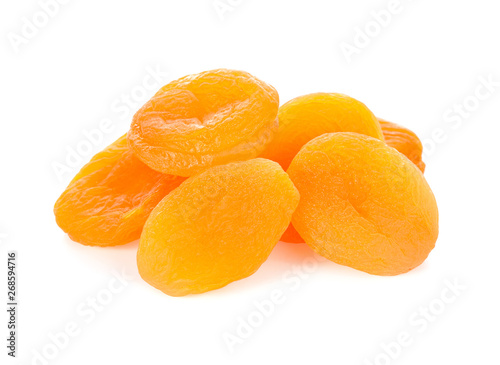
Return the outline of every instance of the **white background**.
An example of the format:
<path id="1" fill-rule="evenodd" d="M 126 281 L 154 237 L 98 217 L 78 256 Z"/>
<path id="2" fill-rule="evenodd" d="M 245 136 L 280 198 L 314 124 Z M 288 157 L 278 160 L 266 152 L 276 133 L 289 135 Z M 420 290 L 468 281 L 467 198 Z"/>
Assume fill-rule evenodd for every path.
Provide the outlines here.
<path id="1" fill-rule="evenodd" d="M 211 0 L 187 1 L 146 0 L 70 1 L 44 17 L 36 0 L 1 1 L 0 114 L 1 125 L 0 296 L 5 303 L 7 250 L 18 250 L 19 308 L 19 358 L 13 362 L 6 357 L 7 315 L 0 304 L 1 364 L 274 364 L 499 364 L 499 324 L 499 207 L 500 62 L 498 4 L 492 0 L 403 0 L 383 26 L 374 25 L 375 13 L 394 10 L 389 1 L 307 1 L 221 0 L 232 8 L 219 16 Z M 103 249 L 87 247 L 71 242 L 55 223 L 51 207 L 72 177 L 89 158 L 127 130 L 134 111 L 162 85 L 180 76 L 220 67 L 246 70 L 276 87 L 282 103 L 301 94 L 320 91 L 345 93 L 364 102 L 377 115 L 415 130 L 426 145 L 427 178 L 437 198 L 440 211 L 440 236 L 435 249 L 422 266 L 407 274 L 395 277 L 375 277 L 328 262 L 317 262 L 307 246 L 280 243 L 256 275 L 211 293 L 181 298 L 170 298 L 140 280 L 135 263 L 136 242 L 123 247 Z M 96 129 L 108 117 L 114 127 L 62 176 L 57 176 L 53 165 L 64 164 L 69 152 L 89 143 L 84 133 Z M 349 60 L 342 51 L 341 44 L 353 44 L 358 29 L 367 29 L 371 35 Z M 141 85 L 155 67 L 168 74 L 141 94 Z M 23 36 L 23 17 L 31 21 L 35 17 L 38 25 L 18 47 L 10 41 Z M 475 96 L 481 78 L 497 81 L 489 93 L 480 88 L 482 101 Z M 257 303 L 265 303 L 281 293 L 282 299 L 263 315 Z M 66 340 L 61 334 L 69 324 L 79 334 Z M 94 297 L 106 303 L 91 311 L 88 299 Z M 241 342 L 229 347 L 225 339 L 229 335 L 239 336 Z M 461 117 L 452 110 L 465 103 L 469 111 Z M 113 273 L 125 271 L 124 284 L 115 280 Z M 131 97 L 136 105 L 127 108 L 121 96 Z M 401 346 L 394 344 L 403 332 L 408 337 Z M 37 353 L 52 358 L 46 362 L 34 359 Z M 115 293 L 109 296 L 108 285 L 113 285 Z M 251 323 L 244 334 L 242 322 Z M 446 288 L 456 284 L 455 294 Z M 432 317 L 422 316 L 425 309 Z"/>

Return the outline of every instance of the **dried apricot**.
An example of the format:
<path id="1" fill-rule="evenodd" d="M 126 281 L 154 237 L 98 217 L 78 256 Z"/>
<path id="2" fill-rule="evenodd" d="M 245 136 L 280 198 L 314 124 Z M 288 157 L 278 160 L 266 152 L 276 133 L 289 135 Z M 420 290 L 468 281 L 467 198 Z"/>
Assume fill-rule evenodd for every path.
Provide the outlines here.
<path id="1" fill-rule="evenodd" d="M 89 163 L 82 168 L 56 202 L 54 209 L 57 224 L 67 233 L 72 240 L 85 245 L 102 246 L 114 246 L 128 243 L 139 238 L 144 224 L 151 211 L 161 199 L 180 184 L 185 178 L 162 174 L 151 169 L 136 158 L 128 146 L 126 136 L 122 137 L 93 157 Z"/>
<path id="2" fill-rule="evenodd" d="M 415 133 L 408 129 L 397 124 L 386 121 L 382 119 L 378 118 L 384 137 L 386 144 L 396 149 L 407 157 L 423 172 L 425 171 L 425 164 L 422 160 L 422 156 L 423 148 L 419 138 Z M 291 223 L 280 240 L 289 243 L 303 243 L 305 242 L 300 235 L 295 229 Z"/>
<path id="3" fill-rule="evenodd" d="M 409 271 L 422 263 L 434 247 L 438 234 L 438 211 L 434 196 L 420 170 L 403 155 L 380 140 L 354 133 L 331 133 L 317 137 L 304 146 L 291 163 L 288 174 L 302 196 L 292 219 L 293 225 L 308 244 L 319 254 L 337 263 L 377 275 L 395 275 Z"/>
<path id="4" fill-rule="evenodd" d="M 270 159 L 279 163 L 285 171 L 294 157 L 298 153 L 302 146 L 312 139 L 325 133 L 342 132 L 356 132 L 383 140 L 383 135 L 377 119 L 373 114 L 364 104 L 349 96 L 337 93 L 314 93 L 295 98 L 281 106 L 278 113 L 279 127 L 277 134 L 261 155 L 261 157 Z M 291 243 L 303 243 L 304 241 L 291 224 L 280 240 Z"/>
<path id="5" fill-rule="evenodd" d="M 157 205 L 146 222 L 140 241 L 137 257 L 139 272 L 143 279 L 156 288 L 172 296 L 179 296 L 204 292 L 222 287 L 234 281 L 247 277 L 256 271 L 266 259 L 288 225 L 299 200 L 299 194 L 287 175 L 277 163 L 261 158 L 214 167 L 198 175 L 189 178 Z"/>
<path id="6" fill-rule="evenodd" d="M 423 172 L 425 171 L 425 164 L 422 160 L 423 147 L 421 141 L 415 133 L 404 127 L 394 123 L 389 122 L 379 118 L 379 120 L 386 143 L 390 146 L 396 149 L 407 157 Z"/>
<path id="7" fill-rule="evenodd" d="M 270 159 L 279 163 L 285 171 L 294 157 L 298 153 L 302 146 L 312 139 L 325 133 L 342 132 L 354 132 L 363 134 L 383 140 L 383 135 L 378 120 L 364 104 L 346 95 L 335 93 L 314 93 L 294 98 L 279 108 L 278 116 L 279 122 L 279 129 L 274 138 L 261 155 L 261 157 Z"/>
<path id="8" fill-rule="evenodd" d="M 305 243 L 304 239 L 303 239 L 293 226 L 292 222 L 290 224 L 280 239 L 280 241 L 286 242 L 289 243 Z"/>
<path id="9" fill-rule="evenodd" d="M 277 129 L 277 117 L 279 98 L 275 89 L 246 72 L 223 69 L 218 69 L 184 77 L 166 85 L 135 114 L 128 137 L 131 146 L 138 158 L 153 169 L 165 173 L 181 176 L 190 176 L 213 166 L 235 161 L 247 160 L 258 156 L 270 141 Z"/>

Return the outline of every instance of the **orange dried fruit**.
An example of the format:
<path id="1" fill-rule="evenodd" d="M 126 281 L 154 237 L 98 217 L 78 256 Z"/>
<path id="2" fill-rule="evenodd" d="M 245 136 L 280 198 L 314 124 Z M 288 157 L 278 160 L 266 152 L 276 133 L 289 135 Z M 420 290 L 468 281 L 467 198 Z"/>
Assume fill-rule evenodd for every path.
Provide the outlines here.
<path id="1" fill-rule="evenodd" d="M 303 239 L 293 226 L 292 222 L 290 224 L 280 239 L 280 241 L 286 242 L 289 243 L 305 243 L 304 239 Z"/>
<path id="2" fill-rule="evenodd" d="M 164 173 L 181 176 L 190 176 L 213 166 L 257 157 L 272 138 L 277 129 L 277 115 L 279 103 L 278 93 L 274 88 L 246 72 L 223 69 L 219 69 L 181 78 L 166 85 L 135 114 L 128 136 L 129 142 L 137 157 L 151 168 Z"/>
<path id="3" fill-rule="evenodd" d="M 137 257 L 139 272 L 143 279 L 154 287 L 172 296 L 180 296 L 204 292 L 222 287 L 234 281 L 247 277 L 255 272 L 266 259 L 288 225 L 299 200 L 299 194 L 287 175 L 278 164 L 269 160 L 259 158 L 243 162 L 232 163 L 214 167 L 198 175 L 188 178 L 180 187 L 164 198 L 152 212 L 145 225 L 140 241 Z"/>
<path id="4" fill-rule="evenodd" d="M 389 122 L 379 118 L 379 120 L 386 143 L 390 146 L 396 149 L 407 157 L 423 172 L 425 171 L 425 164 L 422 160 L 423 147 L 421 141 L 415 133 L 404 127 L 394 123 Z"/>
<path id="5" fill-rule="evenodd" d="M 286 172 L 290 163 L 302 146 L 312 139 L 325 133 L 342 132 L 354 132 L 363 134 L 383 140 L 383 135 L 377 119 L 371 111 L 362 103 L 355 99 L 343 94 L 335 93 L 313 93 L 292 99 L 279 108 L 278 116 L 279 122 L 279 129 L 274 138 L 261 155 L 261 157 L 270 159 L 279 163 Z M 280 240 L 291 243 L 303 243 L 304 241 L 291 224 Z"/>
<path id="6" fill-rule="evenodd" d="M 407 157 L 423 172 L 425 171 L 425 164 L 422 160 L 422 155 L 423 149 L 421 141 L 415 133 L 408 129 L 397 124 L 386 121 L 382 119 L 378 118 L 384 137 L 386 144 L 396 149 Z M 291 223 L 280 240 L 289 243 L 303 243 L 305 242 L 300 235 L 295 229 Z"/>
<path id="7" fill-rule="evenodd" d="M 342 132 L 355 132 L 383 140 L 383 135 L 378 120 L 364 104 L 349 96 L 337 93 L 314 93 L 295 98 L 281 106 L 278 113 L 279 127 L 277 134 L 261 155 L 261 157 L 270 159 L 279 163 L 285 171 L 294 157 L 304 145 L 312 139 L 325 133 Z"/>
<path id="8" fill-rule="evenodd" d="M 162 174 L 149 168 L 136 158 L 128 146 L 126 136 L 123 136 L 101 152 L 95 155 L 88 164 L 82 168 L 56 202 L 54 209 L 57 224 L 67 233 L 72 240 L 85 245 L 98 246 L 112 246 L 126 244 L 139 238 L 144 224 L 151 211 L 161 199 L 180 184 L 186 178 Z"/>
<path id="9" fill-rule="evenodd" d="M 407 158 L 395 149 L 388 146 L 382 141 L 356 133 L 332 133 L 317 137 L 304 146 L 294 159 L 287 172 L 302 196 L 292 219 L 294 226 L 307 243 L 319 254 L 339 264 L 377 275 L 394 275 L 404 273 L 421 264 L 434 247 L 438 234 L 438 210 L 434 196 L 421 171 Z"/>

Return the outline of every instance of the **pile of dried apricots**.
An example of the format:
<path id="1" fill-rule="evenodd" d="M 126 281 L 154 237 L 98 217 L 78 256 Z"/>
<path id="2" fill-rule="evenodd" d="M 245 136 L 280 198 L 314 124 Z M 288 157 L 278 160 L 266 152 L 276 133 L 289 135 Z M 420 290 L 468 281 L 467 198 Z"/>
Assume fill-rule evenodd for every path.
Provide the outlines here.
<path id="1" fill-rule="evenodd" d="M 112 246 L 125 244 L 140 238 L 137 260 L 140 275 L 149 284 L 171 296 L 180 296 L 213 290 L 253 274 L 267 258 L 278 241 L 307 244 L 318 254 L 336 263 L 376 275 L 395 275 L 407 272 L 421 264 L 434 247 L 438 234 L 438 210 L 434 196 L 423 175 L 422 144 L 416 135 L 404 127 L 376 118 L 364 104 L 346 95 L 334 93 L 317 93 L 298 97 L 279 107 L 278 93 L 273 87 L 245 72 L 225 69 L 218 69 L 181 78 L 164 86 L 134 116 L 129 132 L 95 156 L 82 168 L 56 202 L 54 210 L 57 223 L 74 241 L 90 246 Z"/>

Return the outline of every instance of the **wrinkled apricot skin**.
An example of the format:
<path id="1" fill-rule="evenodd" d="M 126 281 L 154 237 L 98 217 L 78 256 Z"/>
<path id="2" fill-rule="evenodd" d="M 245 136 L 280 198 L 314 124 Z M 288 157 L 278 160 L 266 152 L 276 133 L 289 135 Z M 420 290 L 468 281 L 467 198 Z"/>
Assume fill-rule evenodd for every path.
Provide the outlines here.
<path id="1" fill-rule="evenodd" d="M 408 129 L 397 124 L 386 121 L 382 119 L 378 118 L 384 137 L 384 139 L 387 145 L 396 149 L 410 159 L 423 173 L 425 170 L 425 164 L 422 160 L 422 155 L 423 149 L 421 141 L 415 133 Z M 282 236 L 281 241 L 292 243 L 303 243 L 305 242 L 293 226 L 291 223 L 290 225 Z"/>
<path id="2" fill-rule="evenodd" d="M 286 172 L 290 163 L 302 146 L 312 139 L 325 133 L 342 132 L 356 132 L 383 140 L 383 134 L 377 119 L 374 115 L 364 104 L 349 96 L 337 93 L 314 93 L 293 98 L 278 109 L 279 129 L 274 138 L 261 155 L 261 157 L 270 159 L 279 163 Z M 291 224 L 280 240 L 291 243 L 300 243 L 304 242 Z"/>
<path id="3" fill-rule="evenodd" d="M 389 122 L 379 118 L 379 122 L 381 126 L 385 141 L 390 146 L 396 149 L 407 157 L 423 172 L 425 171 L 425 164 L 422 160 L 423 147 L 421 141 L 415 133 L 408 129 L 397 124 Z"/>
<path id="4" fill-rule="evenodd" d="M 299 194 L 287 175 L 277 163 L 260 158 L 242 162 L 233 163 L 214 167 L 198 175 L 191 177 L 160 202 L 148 219 L 141 237 L 137 257 L 139 272 L 142 278 L 154 287 L 171 296 L 180 296 L 199 293 L 220 288 L 234 281 L 247 277 L 255 272 L 267 258 L 288 225 L 299 200 Z"/>
<path id="5" fill-rule="evenodd" d="M 312 139 L 325 133 L 342 132 L 354 132 L 363 134 L 383 140 L 383 135 L 378 120 L 366 106 L 357 100 L 346 95 L 335 93 L 314 93 L 294 98 L 280 107 L 278 112 L 279 128 L 275 137 L 262 154 L 261 157 L 270 159 L 279 163 L 286 172 L 290 163 L 302 146 Z"/>
<path id="6" fill-rule="evenodd" d="M 223 69 L 218 69 L 184 77 L 166 85 L 135 114 L 128 136 L 130 145 L 137 157 L 151 168 L 160 172 L 181 176 L 191 176 L 213 166 L 257 157 L 274 136 L 278 126 L 277 115 L 279 103 L 278 93 L 273 87 L 245 72 Z"/>
<path id="7" fill-rule="evenodd" d="M 56 221 L 60 228 L 67 233 L 72 240 L 85 245 L 98 246 L 112 246 L 121 245 L 139 239 L 144 224 L 151 211 L 162 198 L 179 185 L 185 178 L 161 174 L 149 168 L 135 157 L 128 146 L 126 136 L 122 137 L 93 157 L 89 163 L 82 168 L 56 202 L 54 209 Z"/>
<path id="8" fill-rule="evenodd" d="M 293 225 L 308 244 L 319 254 L 334 262 L 376 275 L 395 275 L 407 272 L 421 264 L 434 247 L 438 234 L 438 211 L 434 196 L 420 170 L 402 154 L 379 140 L 355 133 L 332 133 L 317 137 L 304 146 L 294 159 L 287 172 L 301 194 L 300 203 L 292 218 Z"/>

